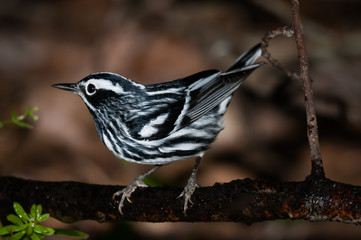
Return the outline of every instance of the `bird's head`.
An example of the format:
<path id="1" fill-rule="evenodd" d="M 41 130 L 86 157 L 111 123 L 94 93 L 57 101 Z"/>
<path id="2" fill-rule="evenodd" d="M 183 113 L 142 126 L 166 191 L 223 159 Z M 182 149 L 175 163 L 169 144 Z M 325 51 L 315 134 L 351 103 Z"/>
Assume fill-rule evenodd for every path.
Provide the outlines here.
<path id="1" fill-rule="evenodd" d="M 140 84 L 132 82 L 132 81 L 116 74 L 104 72 L 100 72 L 89 75 L 77 83 L 65 83 L 52 85 L 52 87 L 68 91 L 80 96 L 91 112 L 97 114 L 97 112 L 102 111 L 105 109 L 121 110 L 123 105 L 128 105 L 135 101 L 134 96 L 140 96 L 144 86 Z"/>

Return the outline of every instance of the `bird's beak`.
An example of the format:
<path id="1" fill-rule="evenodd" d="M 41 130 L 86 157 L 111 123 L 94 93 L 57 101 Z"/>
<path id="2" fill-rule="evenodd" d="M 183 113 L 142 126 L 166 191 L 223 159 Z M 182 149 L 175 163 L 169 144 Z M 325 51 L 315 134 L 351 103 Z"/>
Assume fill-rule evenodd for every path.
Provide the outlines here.
<path id="1" fill-rule="evenodd" d="M 56 84 L 50 85 L 53 87 L 64 90 L 72 92 L 76 94 L 78 93 L 80 89 L 79 88 L 77 84 L 74 84 L 65 83 L 61 84 Z"/>

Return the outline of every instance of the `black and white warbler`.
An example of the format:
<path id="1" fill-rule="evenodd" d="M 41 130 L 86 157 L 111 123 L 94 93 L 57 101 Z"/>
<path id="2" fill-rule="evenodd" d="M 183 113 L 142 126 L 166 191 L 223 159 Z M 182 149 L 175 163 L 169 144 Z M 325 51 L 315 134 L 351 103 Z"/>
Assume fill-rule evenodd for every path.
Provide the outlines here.
<path id="1" fill-rule="evenodd" d="M 70 91 L 80 96 L 88 108 L 95 122 L 97 131 L 101 139 L 110 151 L 116 156 L 127 161 L 141 164 L 156 165 L 152 169 L 135 179 L 131 185 L 115 193 L 112 197 L 121 196 L 119 210 L 121 214 L 125 199 L 131 202 L 129 198 L 136 188 L 147 186 L 142 180 L 162 165 L 196 156 L 196 163 L 186 186 L 180 196 L 184 198 L 184 213 L 186 213 L 188 202 L 191 202 L 191 197 L 197 186 L 196 181 L 196 175 L 201 158 L 223 127 L 223 116 L 234 92 L 249 75 L 264 63 L 253 63 L 261 54 L 261 48 L 258 44 L 238 58 L 234 64 L 226 71 L 210 70 L 203 71 L 187 77 L 169 82 L 147 85 L 136 83 L 122 76 L 112 73 L 103 72 L 91 74 L 75 84 L 56 84 L 51 86 L 61 89 Z"/>

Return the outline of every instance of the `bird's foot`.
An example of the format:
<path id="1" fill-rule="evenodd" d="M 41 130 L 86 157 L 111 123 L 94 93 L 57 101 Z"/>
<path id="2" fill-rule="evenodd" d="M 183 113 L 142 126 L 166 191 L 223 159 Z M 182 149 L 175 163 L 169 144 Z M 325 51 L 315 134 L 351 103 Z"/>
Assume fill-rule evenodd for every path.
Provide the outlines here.
<path id="1" fill-rule="evenodd" d="M 118 208 L 119 212 L 123 215 L 122 209 L 124 205 L 124 201 L 126 198 L 128 202 L 131 203 L 133 202 L 130 199 L 131 196 L 134 191 L 139 187 L 148 187 L 148 185 L 144 183 L 141 179 L 135 179 L 132 184 L 126 187 L 121 190 L 114 193 L 113 195 L 113 199 L 114 201 L 116 197 L 121 196 L 121 197 Z"/>
<path id="2" fill-rule="evenodd" d="M 183 211 L 184 209 L 184 215 L 186 215 L 186 212 L 188 208 L 188 203 L 194 204 L 193 203 L 191 200 L 191 197 L 196 189 L 196 188 L 200 186 L 196 183 L 195 176 L 192 175 L 189 179 L 187 184 L 183 191 L 182 192 L 177 198 L 184 197 L 184 206 Z"/>

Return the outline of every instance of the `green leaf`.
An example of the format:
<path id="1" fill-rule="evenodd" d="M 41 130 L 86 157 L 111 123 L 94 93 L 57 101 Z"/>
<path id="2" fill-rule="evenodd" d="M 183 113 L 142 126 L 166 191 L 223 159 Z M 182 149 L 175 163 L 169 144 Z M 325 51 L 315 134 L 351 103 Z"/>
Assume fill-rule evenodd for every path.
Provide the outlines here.
<path id="1" fill-rule="evenodd" d="M 14 122 L 18 121 L 18 116 L 16 112 L 14 110 L 11 114 L 11 120 Z"/>
<path id="2" fill-rule="evenodd" d="M 22 239 L 22 238 L 26 233 L 26 231 L 24 230 L 22 231 L 17 233 L 11 236 L 11 240 L 18 240 Z"/>
<path id="3" fill-rule="evenodd" d="M 1 228 L 0 229 L 0 236 L 3 235 L 9 234 L 21 231 L 27 228 L 28 226 L 28 224 L 25 224 L 20 226 L 16 225 L 8 225 Z"/>
<path id="4" fill-rule="evenodd" d="M 0 236 L 4 235 L 9 234 L 9 230 L 5 227 L 1 227 L 0 230 Z M 13 226 L 15 226 L 14 224 Z"/>
<path id="5" fill-rule="evenodd" d="M 54 235 L 55 234 L 55 230 L 52 228 L 47 227 L 48 233 L 44 235 Z"/>
<path id="6" fill-rule="evenodd" d="M 30 213 L 30 218 L 32 218 L 36 219 L 37 214 L 36 213 L 37 206 L 34 204 L 31 206 Z"/>
<path id="7" fill-rule="evenodd" d="M 23 221 L 26 220 L 25 222 L 28 222 L 30 219 L 28 215 L 24 210 L 22 206 L 19 203 L 15 202 L 13 203 L 13 207 L 16 213 Z"/>
<path id="8" fill-rule="evenodd" d="M 28 115 L 31 119 L 35 121 L 38 120 L 38 116 L 37 116 L 33 113 L 39 110 L 39 108 L 35 106 L 35 107 L 32 108 L 28 110 Z"/>
<path id="9" fill-rule="evenodd" d="M 0 228 L 0 236 L 8 234 L 11 232 L 14 232 L 10 229 L 14 227 L 10 227 L 12 226 L 17 226 L 15 225 L 7 225 L 7 226 Z"/>
<path id="10" fill-rule="evenodd" d="M 56 235 L 60 235 L 73 237 L 85 239 L 88 238 L 88 234 L 87 234 L 83 232 L 71 229 L 56 229 L 55 232 Z"/>
<path id="11" fill-rule="evenodd" d="M 38 222 L 44 221 L 47 217 L 43 220 L 40 220 L 40 219 L 42 215 L 42 204 L 41 206 L 40 204 L 36 206 L 36 218 Z"/>
<path id="12" fill-rule="evenodd" d="M 26 234 L 29 236 L 31 236 L 32 235 L 34 231 L 34 227 L 32 225 L 34 224 L 32 223 L 33 224 L 28 224 L 28 226 Z"/>
<path id="13" fill-rule="evenodd" d="M 13 123 L 19 127 L 31 129 L 34 127 L 30 124 L 23 122 L 16 120 L 18 121 L 13 121 Z"/>
<path id="14" fill-rule="evenodd" d="M 45 235 L 53 235 L 55 231 L 54 229 L 46 227 L 39 225 L 35 225 L 34 230 L 37 233 Z"/>
<path id="15" fill-rule="evenodd" d="M 13 214 L 9 214 L 7 217 L 7 220 L 12 223 L 19 226 L 19 225 L 23 225 L 24 223 L 19 217 Z"/>
<path id="16" fill-rule="evenodd" d="M 38 222 L 41 222 L 46 220 L 50 215 L 51 214 L 45 213 L 47 214 L 43 214 L 38 217 L 37 218 Z"/>
<path id="17" fill-rule="evenodd" d="M 36 233 L 35 232 L 30 236 L 31 240 L 40 240 L 45 236 L 40 236 Z"/>

